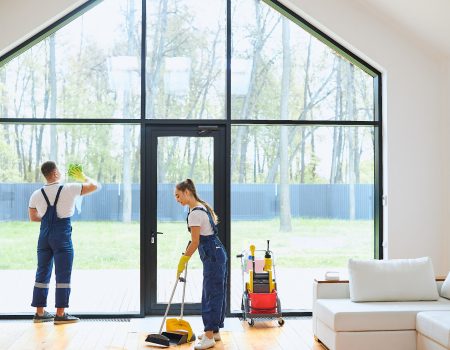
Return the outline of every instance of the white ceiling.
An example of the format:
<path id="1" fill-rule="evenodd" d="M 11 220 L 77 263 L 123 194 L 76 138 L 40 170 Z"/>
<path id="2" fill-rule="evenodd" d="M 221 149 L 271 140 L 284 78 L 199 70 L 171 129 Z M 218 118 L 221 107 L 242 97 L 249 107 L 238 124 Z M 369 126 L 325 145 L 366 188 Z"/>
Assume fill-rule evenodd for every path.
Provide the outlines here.
<path id="1" fill-rule="evenodd" d="M 382 16 L 389 20 L 398 24 L 419 40 L 424 41 L 430 46 L 439 52 L 450 57 L 450 0 L 356 0 L 359 2 L 377 12 Z"/>

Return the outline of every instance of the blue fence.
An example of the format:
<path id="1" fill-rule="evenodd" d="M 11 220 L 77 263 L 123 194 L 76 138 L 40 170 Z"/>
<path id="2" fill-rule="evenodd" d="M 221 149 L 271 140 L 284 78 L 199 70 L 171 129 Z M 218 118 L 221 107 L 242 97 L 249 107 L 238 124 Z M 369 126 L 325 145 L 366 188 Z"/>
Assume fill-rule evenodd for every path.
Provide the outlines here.
<path id="1" fill-rule="evenodd" d="M 350 219 L 350 186 L 346 184 L 301 184 L 290 186 L 291 212 L 293 217 L 340 219 Z M 232 184 L 231 189 L 231 214 L 232 220 L 267 220 L 279 216 L 278 184 Z M 104 184 L 101 191 L 89 196 L 83 197 L 80 214 L 76 213 L 74 218 L 79 220 L 94 221 L 118 221 L 122 220 L 123 194 L 123 187 L 118 184 Z M 40 187 L 40 184 L 12 184 L 2 183 L 0 187 L 0 221 L 19 221 L 28 220 L 28 203 L 31 193 Z M 185 210 L 175 201 L 173 193 L 174 184 L 160 184 L 158 188 L 158 219 L 162 221 L 172 221 L 185 220 Z M 355 220 L 368 220 L 373 219 L 374 200 L 373 195 L 374 186 L 370 184 L 359 184 L 354 186 L 355 200 Z M 132 184 L 132 220 L 139 220 L 140 214 L 140 184 Z M 199 184 L 197 188 L 199 195 L 208 202 L 212 203 L 212 184 Z"/>

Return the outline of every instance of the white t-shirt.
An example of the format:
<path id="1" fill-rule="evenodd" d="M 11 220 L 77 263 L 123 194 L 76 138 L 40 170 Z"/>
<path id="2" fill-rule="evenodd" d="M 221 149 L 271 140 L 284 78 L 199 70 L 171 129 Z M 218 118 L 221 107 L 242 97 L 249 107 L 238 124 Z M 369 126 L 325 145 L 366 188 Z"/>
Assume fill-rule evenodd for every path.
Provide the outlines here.
<path id="1" fill-rule="evenodd" d="M 194 210 L 193 212 L 193 208 L 192 208 L 188 217 L 188 226 L 190 227 L 195 226 L 199 226 L 200 228 L 200 235 L 205 236 L 213 235 L 214 231 L 210 224 L 208 214 L 202 210 Z M 196 207 L 198 207 L 207 210 L 203 205 L 199 206 Z"/>
<path id="2" fill-rule="evenodd" d="M 49 185 L 44 185 L 44 190 L 51 205 L 54 205 L 58 188 L 63 185 L 57 204 L 57 216 L 60 218 L 65 218 L 73 216 L 75 208 L 76 199 L 81 195 L 82 184 L 78 183 L 68 183 L 64 184 L 58 183 L 54 183 Z M 29 200 L 29 208 L 37 209 L 38 215 L 43 218 L 47 209 L 47 203 L 40 189 L 39 190 L 34 191 Z"/>

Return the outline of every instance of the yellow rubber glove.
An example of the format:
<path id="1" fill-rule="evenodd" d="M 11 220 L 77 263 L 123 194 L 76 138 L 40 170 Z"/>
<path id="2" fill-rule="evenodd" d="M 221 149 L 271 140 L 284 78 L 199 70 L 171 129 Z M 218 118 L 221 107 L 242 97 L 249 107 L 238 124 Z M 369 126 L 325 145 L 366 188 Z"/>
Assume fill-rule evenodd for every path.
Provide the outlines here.
<path id="1" fill-rule="evenodd" d="M 177 272 L 177 277 L 179 277 L 184 270 L 186 266 L 187 263 L 191 257 L 186 255 L 182 255 L 180 258 L 178 265 Z"/>

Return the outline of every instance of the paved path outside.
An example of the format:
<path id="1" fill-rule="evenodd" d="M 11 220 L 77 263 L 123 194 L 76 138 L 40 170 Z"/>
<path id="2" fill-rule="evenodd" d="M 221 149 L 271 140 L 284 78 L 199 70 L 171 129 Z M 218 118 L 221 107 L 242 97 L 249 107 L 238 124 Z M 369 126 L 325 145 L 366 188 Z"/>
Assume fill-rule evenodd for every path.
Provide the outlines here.
<path id="1" fill-rule="evenodd" d="M 75 270 L 72 277 L 72 292 L 70 300 L 70 312 L 78 314 L 87 313 L 106 313 L 110 314 L 131 313 L 138 313 L 140 302 L 140 270 Z M 282 310 L 312 310 L 312 288 L 314 278 L 323 279 L 324 274 L 327 269 L 277 268 L 277 282 Z M 18 314 L 34 312 L 30 306 L 35 272 L 34 270 L 0 270 L 0 314 Z M 186 302 L 200 302 L 202 286 L 202 271 L 197 269 L 188 271 L 188 282 L 186 288 Z M 158 302 L 167 302 L 174 284 L 174 270 L 160 270 L 158 276 Z M 231 310 L 239 311 L 242 292 L 242 277 L 241 270 L 236 269 L 231 272 Z M 49 310 L 54 310 L 54 276 L 52 276 L 48 300 Z M 174 297 L 174 302 L 180 302 L 183 288 L 179 287 Z M 344 271 L 341 271 L 341 275 L 345 279 Z"/>

